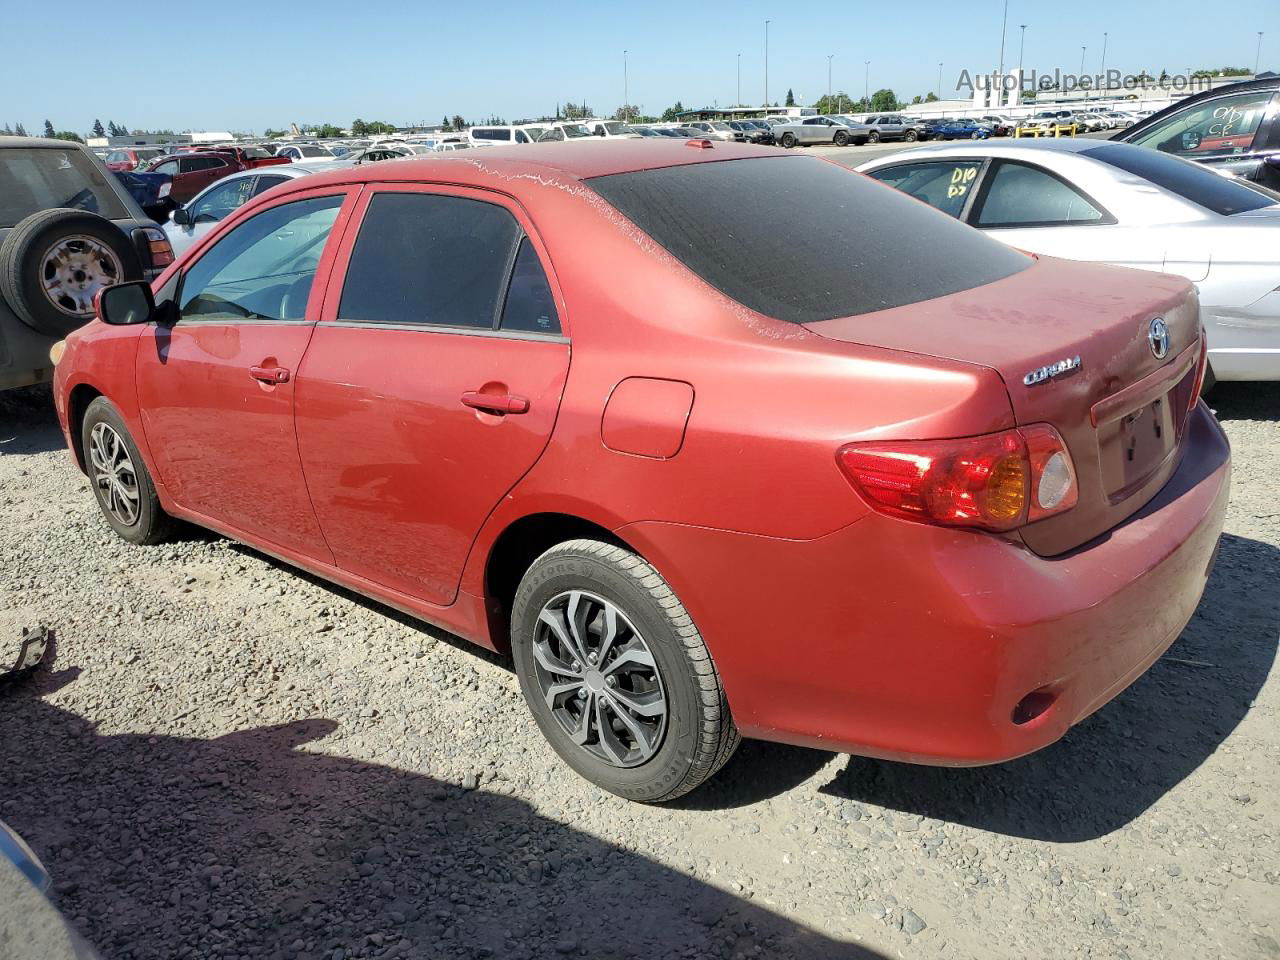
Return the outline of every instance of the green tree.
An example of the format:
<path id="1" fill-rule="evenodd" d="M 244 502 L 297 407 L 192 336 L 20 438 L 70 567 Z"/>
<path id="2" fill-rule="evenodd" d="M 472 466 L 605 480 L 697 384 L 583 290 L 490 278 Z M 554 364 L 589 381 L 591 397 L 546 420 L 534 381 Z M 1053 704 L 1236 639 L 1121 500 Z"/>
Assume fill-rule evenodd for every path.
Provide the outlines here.
<path id="1" fill-rule="evenodd" d="M 451 127 L 454 132 L 461 132 L 466 129 L 466 120 L 460 115 L 454 115 L 451 121 Z"/>
<path id="2" fill-rule="evenodd" d="M 54 138 L 55 134 L 54 128 L 50 120 L 46 119 L 44 123 L 44 136 L 47 138 Z"/>
<path id="3" fill-rule="evenodd" d="M 788 88 L 785 100 L 785 106 L 791 107 L 795 105 L 795 98 L 792 89 Z"/>
<path id="4" fill-rule="evenodd" d="M 100 120 L 99 119 L 95 119 L 92 130 L 94 136 L 100 138 L 106 136 L 106 132 Z"/>
<path id="5" fill-rule="evenodd" d="M 567 103 L 563 109 L 563 117 L 570 120 L 587 118 L 593 116 L 593 111 L 585 102 L 581 104 Z"/>
<path id="6" fill-rule="evenodd" d="M 446 114 L 442 119 L 441 129 L 444 130 L 448 129 L 450 125 L 450 119 Z"/>
<path id="7" fill-rule="evenodd" d="M 924 101 L 925 103 L 938 102 L 939 98 L 935 93 L 930 92 L 925 96 Z"/>
<path id="8" fill-rule="evenodd" d="M 1249 69 L 1240 67 L 1221 67 L 1214 69 L 1200 69 L 1192 73 L 1192 78 L 1210 78 L 1218 76 L 1249 76 L 1253 75 L 1253 71 Z"/>
<path id="9" fill-rule="evenodd" d="M 14 132 L 16 136 L 24 137 L 29 136 L 23 124 L 21 123 L 16 123 Z"/>
<path id="10" fill-rule="evenodd" d="M 333 124 L 325 123 L 323 124 L 315 125 L 310 128 L 314 136 L 322 139 L 339 137 L 343 135 L 343 129 Z"/>
<path id="11" fill-rule="evenodd" d="M 854 101 L 846 92 L 840 91 L 830 96 L 824 95 L 813 105 L 819 114 L 842 114 L 848 112 Z"/>
<path id="12" fill-rule="evenodd" d="M 895 94 L 892 90 L 887 88 L 876 91 L 872 96 L 871 101 L 871 109 L 876 112 L 885 112 L 899 110 L 900 106 Z"/>
<path id="13" fill-rule="evenodd" d="M 78 134 L 72 131 L 55 131 L 52 135 L 55 139 L 72 141 L 79 143 L 84 143 L 83 138 Z"/>
<path id="14" fill-rule="evenodd" d="M 629 123 L 636 122 L 639 114 L 639 108 L 634 105 L 623 104 L 614 111 L 613 119 Z"/>
<path id="15" fill-rule="evenodd" d="M 7 136 L 13 135 L 13 131 L 7 123 L 0 129 L 0 135 Z"/>
<path id="16" fill-rule="evenodd" d="M 674 105 L 666 109 L 661 116 L 662 122 L 673 122 L 678 120 L 680 115 L 685 109 L 679 100 Z"/>
<path id="17" fill-rule="evenodd" d="M 271 139 L 284 136 L 287 131 L 269 128 L 268 128 L 264 132 L 264 137 Z"/>

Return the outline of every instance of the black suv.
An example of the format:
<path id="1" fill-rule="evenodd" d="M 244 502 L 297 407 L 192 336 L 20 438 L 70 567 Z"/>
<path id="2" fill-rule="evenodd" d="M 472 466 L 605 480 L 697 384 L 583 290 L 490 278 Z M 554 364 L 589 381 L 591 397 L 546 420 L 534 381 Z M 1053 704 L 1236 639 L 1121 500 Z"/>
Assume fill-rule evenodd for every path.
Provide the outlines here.
<path id="1" fill-rule="evenodd" d="M 0 137 L 0 391 L 51 380 L 53 363 L 48 353 L 53 344 L 94 317 L 96 293 L 107 286 L 129 280 L 152 279 L 174 259 L 166 236 L 145 214 L 103 162 L 78 143 L 42 138 Z"/>
<path id="2" fill-rule="evenodd" d="M 1199 162 L 1275 189 L 1280 189 L 1280 75 L 1265 72 L 1254 79 L 1209 90 L 1177 102 L 1115 135 L 1111 139 L 1153 148 Z"/>

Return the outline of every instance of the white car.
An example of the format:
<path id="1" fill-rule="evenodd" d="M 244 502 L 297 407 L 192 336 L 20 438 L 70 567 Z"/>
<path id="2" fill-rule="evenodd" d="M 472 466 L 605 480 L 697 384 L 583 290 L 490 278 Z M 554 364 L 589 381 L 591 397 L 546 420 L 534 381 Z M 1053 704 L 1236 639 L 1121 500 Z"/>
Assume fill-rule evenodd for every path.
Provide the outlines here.
<path id="1" fill-rule="evenodd" d="M 1241 179 L 1223 178 L 1203 166 L 1155 150 L 1099 139 L 1039 139 L 930 146 L 897 153 L 863 164 L 856 169 L 956 217 L 1014 247 L 1040 254 L 1177 274 L 1196 282 L 1199 293 L 1202 319 L 1207 332 L 1211 378 L 1244 381 L 1280 380 L 1280 195 Z"/>
<path id="2" fill-rule="evenodd" d="M 347 161 L 333 161 L 326 163 L 294 163 L 257 168 L 230 175 L 213 183 L 186 204 L 172 211 L 162 228 L 177 256 L 193 245 L 220 221 L 244 204 L 272 187 L 296 178 L 348 166 Z"/>
<path id="3" fill-rule="evenodd" d="M 472 146 L 523 144 L 536 142 L 548 128 L 546 124 L 526 124 L 522 125 L 493 125 L 472 127 L 467 132 L 468 140 Z"/>
<path id="4" fill-rule="evenodd" d="M 280 157 L 288 157 L 293 163 L 318 163 L 331 162 L 338 158 L 331 150 L 326 147 L 315 144 L 294 144 L 277 149 L 275 156 Z"/>
<path id="5" fill-rule="evenodd" d="M 641 137 L 627 123 L 614 120 L 592 119 L 581 122 L 593 136 L 606 139 L 635 139 Z"/>

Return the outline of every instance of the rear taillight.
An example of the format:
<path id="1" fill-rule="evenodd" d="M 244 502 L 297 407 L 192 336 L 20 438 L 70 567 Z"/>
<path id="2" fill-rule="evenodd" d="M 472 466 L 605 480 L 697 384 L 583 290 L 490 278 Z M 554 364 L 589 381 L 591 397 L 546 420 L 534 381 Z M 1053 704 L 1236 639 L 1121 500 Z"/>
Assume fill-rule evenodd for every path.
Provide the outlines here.
<path id="1" fill-rule="evenodd" d="M 167 266 L 173 262 L 175 258 L 171 245 L 167 237 L 161 230 L 147 227 L 142 230 L 145 237 L 152 267 L 157 269 Z"/>
<path id="2" fill-rule="evenodd" d="M 1193 388 L 1190 395 L 1188 414 L 1195 409 L 1200 397 L 1207 369 L 1207 338 L 1202 330 L 1200 338 L 1200 344 L 1199 357 L 1193 382 Z"/>
<path id="3" fill-rule="evenodd" d="M 837 462 L 858 491 L 880 512 L 910 520 L 948 526 L 971 527 L 1004 532 L 1070 509 L 1078 502 L 1078 485 L 1070 455 L 1058 432 L 1046 423 L 983 436 L 950 440 L 851 443 L 838 450 Z"/>

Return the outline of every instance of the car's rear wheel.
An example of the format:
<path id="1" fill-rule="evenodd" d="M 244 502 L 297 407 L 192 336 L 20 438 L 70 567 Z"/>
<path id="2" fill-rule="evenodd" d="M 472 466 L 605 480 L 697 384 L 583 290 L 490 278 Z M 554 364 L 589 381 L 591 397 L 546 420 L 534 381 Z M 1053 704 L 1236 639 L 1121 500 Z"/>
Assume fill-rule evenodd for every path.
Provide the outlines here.
<path id="1" fill-rule="evenodd" d="M 784 148 L 789 149 L 793 148 L 796 144 L 797 140 L 794 134 L 788 132 L 783 135 L 781 139 L 781 143 Z"/>
<path id="2" fill-rule="evenodd" d="M 881 138 L 880 132 L 872 130 L 868 135 L 868 141 L 873 144 L 879 143 Z"/>
<path id="3" fill-rule="evenodd" d="M 15 225 L 0 245 L 0 292 L 18 318 L 41 334 L 61 338 L 93 318 L 95 295 L 109 285 L 142 278 L 140 256 L 120 229 L 108 219 L 86 211 L 58 208 L 34 213 Z"/>
<path id="4" fill-rule="evenodd" d="M 99 506 L 107 522 L 118 535 L 127 541 L 141 545 L 159 543 L 173 533 L 174 521 L 161 507 L 153 482 L 137 448 L 115 406 L 104 397 L 97 397 L 87 407 L 81 430 L 81 440 L 85 466 Z"/>
<path id="5" fill-rule="evenodd" d="M 981 139 L 981 131 L 974 131 L 970 136 L 971 139 L 976 140 Z"/>
<path id="6" fill-rule="evenodd" d="M 513 604 L 511 632 L 512 652 L 522 691 L 539 727 L 558 754 L 583 777 L 616 795 L 642 802 L 663 802 L 683 795 L 709 778 L 728 760 L 740 742 L 715 665 L 695 625 L 666 582 L 651 565 L 623 547 L 584 538 L 560 544 L 540 556 L 524 575 Z"/>
<path id="7" fill-rule="evenodd" d="M 849 134 L 843 131 L 838 131 L 834 137 L 835 145 L 843 147 L 849 143 Z"/>

